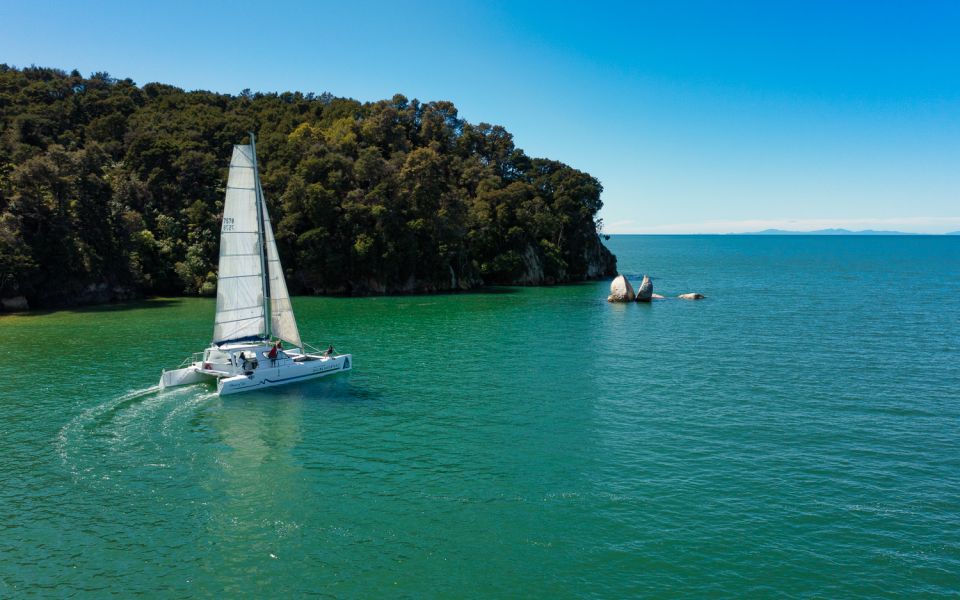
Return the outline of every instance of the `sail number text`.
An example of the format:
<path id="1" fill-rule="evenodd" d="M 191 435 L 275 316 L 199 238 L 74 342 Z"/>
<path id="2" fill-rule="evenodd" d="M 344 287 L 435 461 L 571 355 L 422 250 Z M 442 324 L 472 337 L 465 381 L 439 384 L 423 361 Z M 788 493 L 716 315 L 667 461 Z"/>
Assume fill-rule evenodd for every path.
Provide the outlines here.
<path id="1" fill-rule="evenodd" d="M 234 231 L 234 218 L 226 217 L 223 220 L 222 231 Z"/>

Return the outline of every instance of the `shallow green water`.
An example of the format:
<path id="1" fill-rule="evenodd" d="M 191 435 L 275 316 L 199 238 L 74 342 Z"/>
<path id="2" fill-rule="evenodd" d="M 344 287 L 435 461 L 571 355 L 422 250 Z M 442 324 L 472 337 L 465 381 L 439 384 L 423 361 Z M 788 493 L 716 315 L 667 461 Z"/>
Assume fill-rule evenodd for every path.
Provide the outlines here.
<path id="1" fill-rule="evenodd" d="M 0 376 L 0 597 L 151 594 L 163 597 L 316 595 L 323 597 L 803 597 L 950 596 L 960 591 L 960 238 L 617 237 L 609 243 L 635 284 L 648 271 L 659 293 L 704 292 L 705 301 L 609 306 L 607 283 L 446 296 L 348 299 L 295 298 L 304 339 L 355 354 L 354 372 L 337 378 L 220 399 L 211 387 L 196 386 L 158 393 L 159 370 L 206 346 L 212 330 L 212 300 L 164 300 L 95 309 L 0 317 L 8 360 L 19 365 Z"/>

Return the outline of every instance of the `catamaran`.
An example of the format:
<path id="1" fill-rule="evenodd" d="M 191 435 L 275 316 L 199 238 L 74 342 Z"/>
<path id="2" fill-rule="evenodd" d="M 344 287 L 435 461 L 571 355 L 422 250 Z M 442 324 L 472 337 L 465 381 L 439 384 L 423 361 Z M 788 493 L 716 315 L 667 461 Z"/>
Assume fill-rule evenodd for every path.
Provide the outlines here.
<path id="1" fill-rule="evenodd" d="M 163 371 L 160 382 L 162 388 L 216 380 L 218 394 L 224 395 L 298 382 L 351 370 L 353 357 L 349 354 L 336 354 L 331 347 L 321 353 L 302 342 L 285 281 L 272 228 L 259 178 L 254 135 L 250 133 L 250 145 L 235 145 L 229 169 L 220 242 L 216 313 L 213 340 L 209 348 L 188 358 L 176 369 Z M 282 349 L 281 341 L 287 343 L 289 348 Z"/>

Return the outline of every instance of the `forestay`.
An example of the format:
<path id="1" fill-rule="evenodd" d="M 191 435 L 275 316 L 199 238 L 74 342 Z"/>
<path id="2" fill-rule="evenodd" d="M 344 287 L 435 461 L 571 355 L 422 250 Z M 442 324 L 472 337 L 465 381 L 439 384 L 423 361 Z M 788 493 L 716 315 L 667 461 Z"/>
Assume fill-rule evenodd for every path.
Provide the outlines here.
<path id="1" fill-rule="evenodd" d="M 261 337 L 266 334 L 264 307 L 264 294 L 260 230 L 258 226 L 258 184 L 254 166 L 253 148 L 249 145 L 236 145 L 234 150 L 229 169 L 220 244 L 219 270 L 217 290 L 217 305 L 213 341 L 218 344 L 241 339 Z M 282 272 L 277 264 L 277 270 L 282 282 Z"/>

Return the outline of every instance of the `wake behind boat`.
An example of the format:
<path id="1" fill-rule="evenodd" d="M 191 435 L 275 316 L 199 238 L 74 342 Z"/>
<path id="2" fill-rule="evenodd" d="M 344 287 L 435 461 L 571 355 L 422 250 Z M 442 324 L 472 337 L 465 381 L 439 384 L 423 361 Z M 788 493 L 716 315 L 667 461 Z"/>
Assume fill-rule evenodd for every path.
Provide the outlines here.
<path id="1" fill-rule="evenodd" d="M 259 179 L 253 133 L 249 145 L 235 145 L 229 169 L 221 235 L 217 290 L 217 306 L 212 345 L 201 354 L 197 353 L 184 361 L 178 369 L 162 372 L 160 388 L 216 380 L 219 395 L 223 395 L 303 381 L 352 369 L 352 355 L 334 353 L 332 347 L 323 353 L 308 353 L 300 337 L 280 262 L 277 247 Z M 280 340 L 292 346 L 286 350 L 281 348 Z"/>

